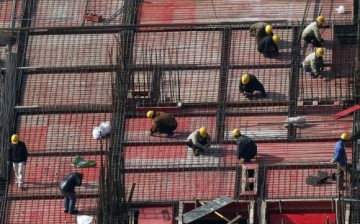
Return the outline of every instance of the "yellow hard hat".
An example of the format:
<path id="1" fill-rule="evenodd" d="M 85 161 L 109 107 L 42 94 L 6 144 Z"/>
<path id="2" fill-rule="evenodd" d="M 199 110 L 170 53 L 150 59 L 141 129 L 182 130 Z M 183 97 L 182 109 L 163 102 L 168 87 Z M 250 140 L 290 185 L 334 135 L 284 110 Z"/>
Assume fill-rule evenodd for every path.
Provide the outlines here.
<path id="1" fill-rule="evenodd" d="M 347 141 L 351 140 L 350 139 L 350 134 L 346 132 L 342 133 L 342 135 L 340 137 L 340 139 Z"/>
<path id="2" fill-rule="evenodd" d="M 234 137 L 236 137 L 240 135 L 241 134 L 239 130 L 237 129 L 233 129 L 232 133 Z"/>
<path id="3" fill-rule="evenodd" d="M 149 118 L 152 118 L 154 114 L 154 111 L 150 110 L 151 111 L 148 111 L 146 115 L 148 119 Z"/>
<path id="4" fill-rule="evenodd" d="M 324 50 L 324 48 L 317 48 L 316 51 L 316 55 L 319 57 L 323 57 L 325 53 Z"/>
<path id="5" fill-rule="evenodd" d="M 205 127 L 201 127 L 199 130 L 199 133 L 201 137 L 204 137 L 208 135 L 207 131 Z"/>
<path id="6" fill-rule="evenodd" d="M 244 84 L 245 85 L 249 83 L 250 79 L 250 75 L 249 74 L 246 74 L 242 75 L 241 81 L 243 85 Z"/>
<path id="7" fill-rule="evenodd" d="M 11 138 L 12 145 L 13 144 L 18 144 L 19 140 L 19 139 L 18 135 L 14 134 L 13 134 Z"/>
<path id="8" fill-rule="evenodd" d="M 316 22 L 320 24 L 321 25 L 325 23 L 325 19 L 324 16 L 318 16 L 316 20 Z"/>
<path id="9" fill-rule="evenodd" d="M 265 28 L 265 33 L 268 35 L 272 34 L 273 29 L 271 25 L 266 25 Z"/>
<path id="10" fill-rule="evenodd" d="M 280 39 L 278 35 L 273 35 L 272 38 L 273 42 L 277 45 L 279 43 Z"/>

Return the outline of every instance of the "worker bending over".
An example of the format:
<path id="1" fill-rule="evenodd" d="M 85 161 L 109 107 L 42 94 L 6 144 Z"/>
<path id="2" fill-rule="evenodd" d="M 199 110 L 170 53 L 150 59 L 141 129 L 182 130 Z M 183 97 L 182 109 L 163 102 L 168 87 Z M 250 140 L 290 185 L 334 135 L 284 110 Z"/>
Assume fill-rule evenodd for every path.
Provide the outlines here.
<path id="1" fill-rule="evenodd" d="M 234 138 L 235 136 L 237 148 L 237 157 L 240 161 L 242 157 L 244 160 L 244 162 L 251 162 L 251 159 L 255 157 L 257 153 L 257 146 L 255 142 L 250 138 L 244 135 L 242 135 L 238 129 L 234 129 L 232 133 Z"/>
<path id="2" fill-rule="evenodd" d="M 273 34 L 273 29 L 271 25 L 264 22 L 260 22 L 256 23 L 251 26 L 249 31 L 250 35 L 250 36 L 255 37 L 257 42 L 258 42 L 264 37 L 269 35 L 272 36 Z"/>
<path id="3" fill-rule="evenodd" d="M 305 41 L 306 43 L 310 43 L 315 47 L 322 47 L 324 40 L 321 36 L 319 29 L 325 22 L 325 20 L 323 16 L 318 16 L 315 22 L 310 23 L 303 31 L 302 33 L 302 37 Z"/>
<path id="4" fill-rule="evenodd" d="M 198 156 L 203 154 L 204 152 L 210 148 L 211 144 L 211 138 L 208 133 L 205 127 L 201 127 L 201 128 L 196 130 L 188 136 L 186 144 L 187 144 L 187 146 L 193 150 L 194 156 Z"/>
<path id="5" fill-rule="evenodd" d="M 310 75 L 312 78 L 316 78 L 318 77 L 323 78 L 323 76 L 322 72 L 324 69 L 324 64 L 323 57 L 325 53 L 323 48 L 317 48 L 315 52 L 310 53 L 305 59 L 302 64 L 304 69 L 305 73 L 310 73 Z"/>
<path id="6" fill-rule="evenodd" d="M 239 91 L 248 98 L 250 98 L 250 99 L 254 97 L 254 94 L 252 94 L 256 91 L 260 91 L 262 95 L 262 97 L 266 97 L 267 95 L 263 86 L 258 80 L 255 75 L 249 74 L 243 74 L 241 78 L 239 87 Z"/>
<path id="7" fill-rule="evenodd" d="M 178 125 L 177 121 L 174 116 L 168 113 L 162 112 L 155 112 L 151 110 L 147 112 L 147 118 L 153 119 L 153 125 L 151 129 L 150 130 L 150 135 L 152 135 L 156 133 L 162 134 L 164 133 L 168 135 L 169 136 L 173 136 L 176 129 Z"/>
<path id="8" fill-rule="evenodd" d="M 274 35 L 272 36 L 266 36 L 260 39 L 260 40 L 258 43 L 258 52 L 262 53 L 265 57 L 271 57 L 277 55 L 279 51 L 277 46 L 280 41 L 280 39 L 278 35 Z"/>

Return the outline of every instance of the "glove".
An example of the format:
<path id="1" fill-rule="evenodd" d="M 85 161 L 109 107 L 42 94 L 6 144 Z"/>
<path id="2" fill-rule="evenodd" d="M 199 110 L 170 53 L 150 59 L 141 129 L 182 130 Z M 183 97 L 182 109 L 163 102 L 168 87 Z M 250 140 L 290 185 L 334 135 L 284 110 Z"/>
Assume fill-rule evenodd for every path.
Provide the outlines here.
<path id="1" fill-rule="evenodd" d="M 331 158 L 330 163 L 335 163 L 335 161 L 336 160 L 332 159 Z"/>

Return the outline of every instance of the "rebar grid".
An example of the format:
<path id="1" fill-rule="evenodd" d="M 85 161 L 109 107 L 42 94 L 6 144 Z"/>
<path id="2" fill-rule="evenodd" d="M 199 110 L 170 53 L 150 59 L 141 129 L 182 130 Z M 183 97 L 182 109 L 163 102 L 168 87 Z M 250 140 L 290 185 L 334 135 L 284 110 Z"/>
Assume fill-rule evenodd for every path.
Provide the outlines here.
<path id="1" fill-rule="evenodd" d="M 274 30 L 281 36 L 280 57 L 275 59 L 266 59 L 256 51 L 256 42 L 248 36 L 249 24 L 201 25 L 190 24 L 186 27 L 148 26 L 126 26 L 109 30 L 101 24 L 81 23 L 82 15 L 71 18 L 65 12 L 75 14 L 81 11 L 83 2 L 74 2 L 78 7 L 69 8 L 67 2 L 62 10 L 55 10 L 56 4 L 39 4 L 36 10 L 49 10 L 32 21 L 33 27 L 65 26 L 61 28 L 38 30 L 22 26 L 18 31 L 24 43 L 19 44 L 20 54 L 18 66 L 20 73 L 17 88 L 17 106 L 8 107 L 16 112 L 17 130 L 28 145 L 31 153 L 26 174 L 29 189 L 21 192 L 10 183 L 7 198 L 7 220 L 22 221 L 13 217 L 20 208 L 26 208 L 25 219 L 35 220 L 34 214 L 38 215 L 37 223 L 56 223 L 59 219 L 71 222 L 75 220 L 61 214 L 61 196 L 57 189 L 58 181 L 71 169 L 68 165 L 76 155 L 82 155 L 85 159 L 96 160 L 98 167 L 86 171 L 84 187 L 79 190 L 79 208 L 84 214 L 95 215 L 95 210 L 99 209 L 104 221 L 118 222 L 128 219 L 126 212 L 129 208 L 148 204 L 151 209 L 145 207 L 139 216 L 150 223 L 149 214 L 169 222 L 176 216 L 178 201 L 191 200 L 210 200 L 223 195 L 249 201 L 260 199 L 316 199 L 336 196 L 335 185 L 310 188 L 304 187 L 304 177 L 320 170 L 332 171 L 325 162 L 332 157 L 333 142 L 342 131 L 351 131 L 354 120 L 348 117 L 333 121 L 330 117 L 353 101 L 354 76 L 353 71 L 354 65 L 352 49 L 357 48 L 351 32 L 342 30 L 336 26 L 352 24 L 351 13 L 347 21 L 329 21 L 321 32 L 327 41 L 325 59 L 327 80 L 312 80 L 301 72 L 292 59 L 299 63 L 312 49 L 302 45 L 301 57 L 293 58 L 294 31 L 298 29 L 299 22 L 274 22 Z M 243 164 L 236 160 L 234 141 L 230 133 L 235 127 L 258 142 L 259 153 L 255 161 L 259 163 L 259 178 L 256 183 L 266 188 L 255 187 L 256 193 L 243 194 Z M 148 132 L 152 121 L 144 117 L 148 109 L 171 111 L 177 118 L 180 125 L 173 138 L 149 137 Z M 201 126 L 206 126 L 214 140 L 212 149 L 202 158 L 194 158 L 184 144 L 184 140 L 192 131 Z M 250 101 L 239 95 L 238 88 L 240 77 L 245 73 L 252 73 L 258 76 L 269 93 L 269 98 Z M 101 143 L 91 139 L 92 128 L 104 120 L 111 120 L 113 129 L 110 141 L 104 145 L 106 159 L 102 160 Z M 289 139 L 289 130 L 284 126 L 292 99 L 299 101 L 290 109 L 307 118 L 307 127 L 294 129 L 296 133 Z M 208 13 L 197 21 L 213 19 L 219 22 L 223 14 L 218 12 L 219 8 L 234 7 L 231 3 L 225 7 L 218 2 L 196 3 L 207 9 L 214 3 L 218 17 L 214 18 Z M 300 71 L 298 91 L 290 98 L 291 86 L 290 78 L 294 70 Z M 295 177 L 302 184 L 285 186 L 280 181 Z M 99 6 L 99 11 L 112 15 L 118 7 L 104 8 Z M 73 31 L 69 28 L 80 25 L 94 25 L 93 28 Z M 332 7 L 325 2 L 321 10 L 331 14 Z M 309 11 L 317 15 L 320 5 L 314 5 Z M 247 205 L 243 208 L 244 216 L 249 216 L 250 212 Z M 50 19 L 52 8 L 60 18 Z M 279 19 L 289 16 L 272 12 L 271 19 L 276 14 Z M 6 140 L 13 130 L 9 129 L 2 135 Z M 299 9 L 292 18 L 301 18 L 302 13 Z M 131 187 L 134 182 L 136 186 L 130 201 Z M 163 209 L 151 210 L 155 206 L 167 205 Z M 144 23 L 157 21 L 170 22 L 155 18 Z M 34 213 L 38 207 L 50 209 Z M 260 13 L 262 6 L 257 5 L 255 12 Z M 283 7 L 294 7 L 285 2 Z M 101 170 L 100 163 L 108 164 Z M 100 197 L 100 206 L 94 205 Z M 181 13 L 182 22 L 187 22 Z M 124 10 L 130 15 L 132 10 Z M 149 16 L 155 12 L 147 11 Z M 176 3 L 180 9 L 182 3 Z M 9 102 L 4 100 L 2 106 Z M 281 162 L 285 164 L 272 165 Z"/>

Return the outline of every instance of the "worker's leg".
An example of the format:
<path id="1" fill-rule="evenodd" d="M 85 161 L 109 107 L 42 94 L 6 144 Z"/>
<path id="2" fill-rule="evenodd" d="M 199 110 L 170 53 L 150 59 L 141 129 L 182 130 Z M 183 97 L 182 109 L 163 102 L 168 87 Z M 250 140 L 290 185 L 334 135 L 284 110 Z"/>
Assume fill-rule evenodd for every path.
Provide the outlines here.
<path id="1" fill-rule="evenodd" d="M 346 169 L 346 166 L 343 166 L 338 163 L 337 166 L 337 184 L 338 190 L 344 190 L 343 183 L 344 173 Z"/>
<path id="2" fill-rule="evenodd" d="M 18 178 L 18 163 L 13 162 L 13 167 L 15 178 L 15 182 L 17 185 L 19 181 Z"/>
<path id="3" fill-rule="evenodd" d="M 23 175 L 25 166 L 24 164 L 26 163 L 22 162 L 18 164 L 18 183 L 19 187 L 22 187 L 23 183 Z"/>
<path id="4" fill-rule="evenodd" d="M 69 210 L 69 204 L 70 198 L 68 197 L 66 192 L 62 192 L 62 193 L 64 197 L 64 205 L 63 203 L 64 208 L 64 212 L 67 213 Z"/>
<path id="5" fill-rule="evenodd" d="M 77 210 L 75 210 L 76 198 L 76 193 L 74 192 L 70 192 L 72 193 L 67 193 L 67 195 L 69 199 L 69 211 L 72 215 L 73 214 L 77 213 Z"/>

